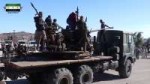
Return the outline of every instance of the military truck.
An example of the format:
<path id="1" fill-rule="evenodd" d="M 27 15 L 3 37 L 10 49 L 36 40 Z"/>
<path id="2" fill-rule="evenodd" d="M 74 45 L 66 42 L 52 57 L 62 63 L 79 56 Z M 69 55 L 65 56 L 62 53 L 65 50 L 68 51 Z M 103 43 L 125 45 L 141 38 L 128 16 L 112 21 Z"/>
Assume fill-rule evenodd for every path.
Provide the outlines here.
<path id="1" fill-rule="evenodd" d="M 4 71 L 6 76 L 12 79 L 12 80 L 22 76 L 26 76 L 28 80 L 29 80 L 31 84 L 91 84 L 93 81 L 94 76 L 92 76 L 96 73 L 102 73 L 106 70 L 111 69 L 115 70 L 119 72 L 120 77 L 124 78 L 128 78 L 130 75 L 132 71 L 132 65 L 135 61 L 134 50 L 134 44 L 133 37 L 132 33 L 126 33 L 122 31 L 118 30 L 107 30 L 105 33 L 105 41 L 100 38 L 100 36 L 101 30 L 99 30 L 96 37 L 95 35 L 94 38 L 93 45 L 94 49 L 93 53 L 88 51 L 73 51 L 69 49 L 69 50 L 60 51 L 42 52 L 27 53 L 26 55 L 20 56 L 16 58 L 12 58 L 12 59 L 9 63 L 8 61 L 4 63 L 5 67 Z"/>

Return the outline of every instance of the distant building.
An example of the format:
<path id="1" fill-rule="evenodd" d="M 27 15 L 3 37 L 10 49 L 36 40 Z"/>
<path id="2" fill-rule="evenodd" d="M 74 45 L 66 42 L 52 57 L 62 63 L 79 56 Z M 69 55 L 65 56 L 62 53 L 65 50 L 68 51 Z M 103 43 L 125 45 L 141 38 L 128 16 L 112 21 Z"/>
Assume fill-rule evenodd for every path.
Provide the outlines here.
<path id="1" fill-rule="evenodd" d="M 19 40 L 33 40 L 34 38 L 34 34 L 33 33 L 23 32 L 14 32 L 16 33 L 13 32 L 11 33 L 4 33 L 0 34 L 0 41 L 3 41 L 7 39 L 8 41 L 8 39 L 13 40 L 14 44 L 15 43 Z"/>

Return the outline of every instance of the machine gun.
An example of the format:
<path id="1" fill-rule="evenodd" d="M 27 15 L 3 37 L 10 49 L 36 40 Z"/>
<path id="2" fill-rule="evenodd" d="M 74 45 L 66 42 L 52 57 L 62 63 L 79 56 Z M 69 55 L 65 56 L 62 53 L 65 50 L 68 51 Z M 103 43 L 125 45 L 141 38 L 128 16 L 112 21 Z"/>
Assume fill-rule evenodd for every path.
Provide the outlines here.
<path id="1" fill-rule="evenodd" d="M 89 32 L 89 33 L 96 32 L 101 30 L 103 29 L 92 30 L 92 28 Z M 115 27 L 107 27 L 109 28 L 104 28 L 107 29 L 113 29 Z"/>
<path id="2" fill-rule="evenodd" d="M 92 30 L 92 28 L 89 32 L 88 30 L 88 34 L 95 32 L 102 30 L 103 29 Z M 108 27 L 110 28 L 104 28 L 107 29 L 113 29 L 113 27 Z"/>

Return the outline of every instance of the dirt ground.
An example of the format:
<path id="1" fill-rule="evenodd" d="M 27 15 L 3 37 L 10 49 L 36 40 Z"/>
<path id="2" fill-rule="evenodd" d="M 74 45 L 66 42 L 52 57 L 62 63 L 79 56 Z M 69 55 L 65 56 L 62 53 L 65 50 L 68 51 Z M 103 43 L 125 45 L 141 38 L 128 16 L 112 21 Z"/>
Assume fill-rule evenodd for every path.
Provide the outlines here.
<path id="1" fill-rule="evenodd" d="M 125 79 L 120 79 L 117 72 L 115 71 L 110 70 L 105 73 L 105 74 L 97 76 L 94 83 L 92 84 L 150 84 L 150 58 L 146 59 L 141 59 L 137 60 L 135 64 L 134 63 L 132 73 L 130 77 Z"/>

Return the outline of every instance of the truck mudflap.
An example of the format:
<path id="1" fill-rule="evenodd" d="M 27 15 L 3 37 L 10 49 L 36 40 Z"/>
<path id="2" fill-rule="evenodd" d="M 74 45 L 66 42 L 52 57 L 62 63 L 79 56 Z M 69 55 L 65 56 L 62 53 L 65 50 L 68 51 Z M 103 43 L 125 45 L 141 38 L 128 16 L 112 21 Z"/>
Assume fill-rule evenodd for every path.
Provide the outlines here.
<path id="1" fill-rule="evenodd" d="M 81 63 L 91 62 L 104 61 L 110 60 L 113 58 L 110 56 L 94 56 L 92 57 L 88 57 L 83 59 L 73 60 L 60 60 L 46 61 L 25 61 L 15 62 L 5 63 L 5 66 L 10 68 L 18 70 L 30 68 L 43 67 L 53 66 L 60 65 L 67 65 Z"/>

